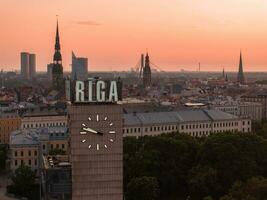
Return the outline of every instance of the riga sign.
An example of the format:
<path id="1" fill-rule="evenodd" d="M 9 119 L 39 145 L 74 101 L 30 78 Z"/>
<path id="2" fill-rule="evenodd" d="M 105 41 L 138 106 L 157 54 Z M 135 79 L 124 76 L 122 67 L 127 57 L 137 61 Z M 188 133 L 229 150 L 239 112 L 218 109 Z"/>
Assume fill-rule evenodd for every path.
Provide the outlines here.
<path id="1" fill-rule="evenodd" d="M 118 93 L 118 83 L 117 81 L 112 81 L 94 80 L 90 79 L 87 81 L 76 81 L 71 83 L 71 81 L 70 80 L 66 80 L 66 97 L 68 101 L 72 101 L 74 103 L 114 103 L 120 100 L 121 100 Z M 122 88 L 120 87 L 119 87 L 120 90 Z M 75 91 L 71 91 L 71 89 L 73 90 Z"/>

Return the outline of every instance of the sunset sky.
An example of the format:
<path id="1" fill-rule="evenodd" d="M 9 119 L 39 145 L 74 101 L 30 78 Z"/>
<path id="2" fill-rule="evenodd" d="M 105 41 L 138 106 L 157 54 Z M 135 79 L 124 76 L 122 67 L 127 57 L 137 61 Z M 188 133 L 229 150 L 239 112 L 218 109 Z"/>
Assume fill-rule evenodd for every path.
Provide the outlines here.
<path id="1" fill-rule="evenodd" d="M 89 57 L 89 70 L 106 70 L 128 70 L 136 65 L 141 53 L 148 51 L 153 62 L 166 71 L 191 70 L 196 70 L 199 61 L 204 71 L 221 71 L 224 66 L 227 71 L 237 71 L 238 67 L 239 52 L 242 48 L 244 67 L 244 71 L 267 71 L 267 0 L 133 0 L 47 0 L 43 1 L 37 0 L 0 0 L 0 69 L 9 70 L 20 70 L 20 51 L 28 51 L 37 54 L 37 71 L 46 71 L 46 64 L 52 62 L 55 35 L 56 15 L 59 15 L 59 25 L 64 71 L 70 71 L 72 49 L 78 56 Z"/>

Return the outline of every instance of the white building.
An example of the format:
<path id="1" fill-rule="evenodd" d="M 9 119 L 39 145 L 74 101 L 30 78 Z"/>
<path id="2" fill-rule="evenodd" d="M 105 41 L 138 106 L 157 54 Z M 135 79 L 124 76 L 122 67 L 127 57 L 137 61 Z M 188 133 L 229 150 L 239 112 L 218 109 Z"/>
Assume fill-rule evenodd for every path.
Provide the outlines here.
<path id="1" fill-rule="evenodd" d="M 123 130 L 124 136 L 135 136 L 154 135 L 158 135 L 162 133 L 167 133 L 176 132 L 185 133 L 197 137 L 207 136 L 211 133 L 216 133 L 228 131 L 233 132 L 251 132 L 251 119 L 245 119 L 217 110 L 208 110 L 202 109 L 200 110 L 188 110 L 182 111 L 160 112 L 136 113 L 124 114 L 124 128 Z"/>
<path id="2" fill-rule="evenodd" d="M 60 110 L 44 108 L 42 109 L 34 109 L 31 111 L 29 111 L 22 116 L 21 121 L 21 129 L 35 128 L 52 127 L 66 127 L 68 122 L 68 118 L 66 112 Z"/>
<path id="3" fill-rule="evenodd" d="M 71 78 L 73 79 L 82 80 L 86 80 L 88 77 L 88 58 L 76 57 L 73 51 L 72 53 L 72 69 Z"/>
<path id="4" fill-rule="evenodd" d="M 244 118 L 250 118 L 250 119 L 255 121 L 262 120 L 263 112 L 263 107 L 261 103 L 257 102 L 239 102 L 235 104 L 216 105 L 212 107 L 214 108 L 221 111 L 234 115 Z"/>

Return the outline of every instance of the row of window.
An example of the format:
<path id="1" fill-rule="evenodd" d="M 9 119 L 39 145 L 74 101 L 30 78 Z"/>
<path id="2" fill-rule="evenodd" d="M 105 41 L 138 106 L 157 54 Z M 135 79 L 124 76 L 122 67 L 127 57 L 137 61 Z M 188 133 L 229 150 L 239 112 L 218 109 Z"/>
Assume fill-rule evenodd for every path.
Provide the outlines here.
<path id="1" fill-rule="evenodd" d="M 160 131 L 173 131 L 178 129 L 178 127 L 174 125 L 168 125 L 166 126 L 158 126 L 146 127 L 144 128 L 144 132 L 148 132 L 148 131 L 152 132 L 155 131 L 153 132 Z M 127 128 L 123 129 L 123 133 L 139 133 L 141 132 L 141 128 L 140 127 L 138 128 Z"/>
<path id="2" fill-rule="evenodd" d="M 34 149 L 33 154 L 31 150 L 28 150 L 28 156 L 35 155 L 33 156 L 37 156 L 37 150 L 35 150 Z M 20 156 L 23 157 L 24 155 L 24 151 L 19 151 L 20 152 Z M 17 157 L 18 155 L 18 151 L 15 151 L 14 152 L 14 156 Z"/>
<path id="3" fill-rule="evenodd" d="M 27 124 L 23 124 L 23 128 L 34 128 L 45 127 L 49 127 L 62 126 L 66 126 L 66 122 L 54 122 L 52 123 L 37 123 Z"/>
<path id="4" fill-rule="evenodd" d="M 51 145 L 51 149 L 54 149 L 54 147 L 57 149 L 59 149 L 60 147 L 60 145 L 58 144 L 55 145 L 55 147 L 52 143 Z M 65 144 L 61 144 L 61 148 L 61 149 L 65 149 Z"/>
<path id="5" fill-rule="evenodd" d="M 0 126 L 0 131 L 11 131 L 17 129 L 19 129 L 19 126 L 13 127 L 15 126 Z"/>
<path id="6" fill-rule="evenodd" d="M 33 166 L 37 166 L 38 162 L 37 163 L 37 159 L 34 159 L 34 163 L 32 163 L 32 160 L 28 160 L 28 163 L 25 163 L 24 160 L 20 160 L 20 165 L 27 164 L 30 166 L 33 164 L 35 165 Z M 17 166 L 18 164 L 18 160 L 14 160 L 14 165 Z"/>
<path id="7" fill-rule="evenodd" d="M 181 125 L 181 130 L 187 129 L 191 129 L 206 128 L 210 128 L 211 126 L 211 124 L 204 123 L 206 124 L 195 124 Z"/>

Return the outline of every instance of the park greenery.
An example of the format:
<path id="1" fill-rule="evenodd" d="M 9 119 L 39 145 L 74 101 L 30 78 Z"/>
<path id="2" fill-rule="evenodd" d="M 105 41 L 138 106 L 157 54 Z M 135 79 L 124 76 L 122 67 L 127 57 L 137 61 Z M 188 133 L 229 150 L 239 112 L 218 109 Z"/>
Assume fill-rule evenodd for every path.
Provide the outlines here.
<path id="1" fill-rule="evenodd" d="M 232 133 L 228 132 L 217 134 L 213 134 L 206 138 L 196 138 L 186 135 L 177 133 L 167 134 L 151 137 L 147 136 L 138 138 L 129 137 L 124 139 L 124 188 L 126 200 L 193 200 L 267 200 L 267 122 L 255 124 L 253 133 Z"/>
<path id="2" fill-rule="evenodd" d="M 7 147 L 3 145 L 1 146 L 0 147 L 0 173 L 4 171 L 6 166 L 7 152 Z"/>
<path id="3" fill-rule="evenodd" d="M 12 179 L 13 184 L 8 186 L 7 188 L 7 192 L 13 194 L 18 197 L 25 197 L 29 200 L 38 200 L 39 198 L 39 186 L 40 185 L 36 184 L 35 177 L 35 173 L 31 170 L 32 169 L 24 164 L 22 164 L 16 169 Z"/>

